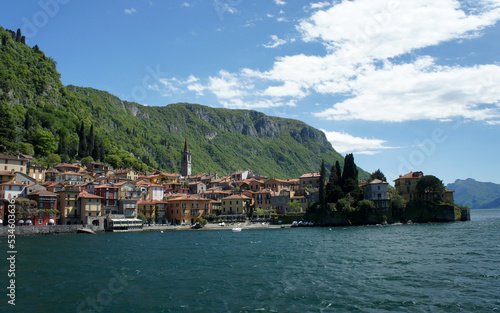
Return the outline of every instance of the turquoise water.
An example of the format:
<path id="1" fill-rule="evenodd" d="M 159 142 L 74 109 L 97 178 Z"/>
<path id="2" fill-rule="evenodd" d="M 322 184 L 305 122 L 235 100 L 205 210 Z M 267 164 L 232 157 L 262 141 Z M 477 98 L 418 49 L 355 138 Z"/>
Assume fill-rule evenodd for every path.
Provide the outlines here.
<path id="1" fill-rule="evenodd" d="M 17 238 L 16 283 L 16 307 L 8 306 L 6 294 L 0 305 L 1 312 L 481 312 L 500 311 L 500 210 L 472 211 L 472 221 L 463 223 L 335 228 L 306 228 L 262 230 L 243 230 L 240 234 L 229 231 L 194 231 L 126 233 L 116 234 L 44 236 Z M 1 264 L 0 281 L 7 287 L 7 264 L 5 258 Z M 7 252 L 5 238 L 1 238 L 2 248 Z"/>

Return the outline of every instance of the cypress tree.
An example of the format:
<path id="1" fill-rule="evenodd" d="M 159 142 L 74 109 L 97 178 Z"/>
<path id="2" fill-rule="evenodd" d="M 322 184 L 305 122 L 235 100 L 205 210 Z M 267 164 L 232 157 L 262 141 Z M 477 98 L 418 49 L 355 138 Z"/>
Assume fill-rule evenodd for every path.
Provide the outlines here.
<path id="1" fill-rule="evenodd" d="M 86 139 L 85 132 L 84 122 L 82 121 L 81 127 L 79 133 L 79 144 L 78 155 L 82 158 L 88 156 L 87 137 Z"/>
<path id="2" fill-rule="evenodd" d="M 105 152 L 104 143 L 102 140 L 100 144 L 99 155 L 99 160 L 102 162 L 106 161 L 105 160 Z"/>
<path id="3" fill-rule="evenodd" d="M 320 210 L 322 213 L 326 212 L 326 200 L 325 181 L 326 172 L 325 168 L 324 159 L 322 159 L 320 172 L 319 183 L 319 200 Z"/>
<path id="4" fill-rule="evenodd" d="M 95 145 L 94 127 L 92 123 L 90 130 L 90 131 L 87 137 L 87 155 L 91 155 L 94 153 Z"/>
<path id="5" fill-rule="evenodd" d="M 16 42 L 20 42 L 19 43 L 23 40 L 22 39 L 21 31 L 18 27 L 16 37 Z"/>

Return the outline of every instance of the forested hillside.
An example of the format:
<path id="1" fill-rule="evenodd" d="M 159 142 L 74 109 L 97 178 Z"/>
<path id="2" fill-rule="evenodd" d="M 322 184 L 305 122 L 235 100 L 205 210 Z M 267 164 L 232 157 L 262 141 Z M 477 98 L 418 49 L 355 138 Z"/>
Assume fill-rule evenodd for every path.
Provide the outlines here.
<path id="1" fill-rule="evenodd" d="M 36 46 L 32 48 L 25 45 L 23 40 L 16 40 L 19 34 L 6 31 L 0 26 L 0 108 L 4 117 L 0 123 L 0 151 L 5 152 L 20 152 L 34 155 L 42 162 L 72 161 L 91 156 L 94 160 L 104 161 L 115 167 L 125 167 L 132 166 L 142 171 L 153 168 L 174 172 L 180 171 L 180 155 L 186 137 L 193 156 L 193 173 L 215 171 L 224 174 L 232 171 L 249 168 L 264 175 L 286 178 L 297 177 L 306 172 L 318 171 L 323 158 L 328 168 L 337 161 L 343 162 L 343 157 L 335 151 L 322 132 L 296 120 L 272 117 L 256 111 L 220 109 L 194 104 L 179 103 L 160 107 L 150 107 L 121 100 L 113 95 L 96 89 L 62 85 L 55 61 L 48 57 Z M 360 170 L 360 179 L 366 178 L 366 172 Z"/>

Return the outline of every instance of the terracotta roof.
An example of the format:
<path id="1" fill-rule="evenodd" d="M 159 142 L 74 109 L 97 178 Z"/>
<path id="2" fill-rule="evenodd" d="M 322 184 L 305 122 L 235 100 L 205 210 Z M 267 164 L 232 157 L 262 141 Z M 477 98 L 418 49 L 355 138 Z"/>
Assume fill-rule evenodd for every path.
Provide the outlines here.
<path id="1" fill-rule="evenodd" d="M 302 175 L 300 178 L 314 178 L 318 177 L 318 178 L 320 177 L 320 173 L 318 172 L 314 172 L 310 173 L 307 173 Z"/>
<path id="2" fill-rule="evenodd" d="M 45 190 L 39 190 L 35 191 L 27 195 L 32 195 L 49 196 L 58 196 L 58 194 Z"/>
<path id="3" fill-rule="evenodd" d="M 226 197 L 220 200 L 236 199 L 250 200 L 253 199 L 244 195 L 232 195 L 227 197 Z"/>
<path id="4" fill-rule="evenodd" d="M 79 195 L 80 198 L 88 198 L 99 199 L 103 199 L 105 198 L 92 194 L 91 194 L 86 191 L 82 191 Z"/>
<path id="5" fill-rule="evenodd" d="M 110 188 L 119 188 L 108 184 L 102 184 L 104 185 L 100 185 L 93 188 L 95 189 Z"/>
<path id="6" fill-rule="evenodd" d="M 140 200 L 136 202 L 138 203 L 136 204 L 167 204 L 167 202 L 156 200 Z"/>
<path id="7" fill-rule="evenodd" d="M 0 154 L 0 159 L 16 160 L 22 160 L 18 158 L 18 157 L 10 155 Z"/>
<path id="8" fill-rule="evenodd" d="M 9 181 L 11 182 L 5 182 L 1 184 L 0 185 L 5 185 L 5 186 L 9 185 L 13 186 L 11 185 L 23 186 L 27 186 L 24 184 L 13 181 Z"/>
<path id="9" fill-rule="evenodd" d="M 423 172 L 419 171 L 420 172 L 412 172 L 412 171 L 404 175 L 401 175 L 393 181 L 395 181 L 401 179 L 419 178 L 423 177 Z"/>

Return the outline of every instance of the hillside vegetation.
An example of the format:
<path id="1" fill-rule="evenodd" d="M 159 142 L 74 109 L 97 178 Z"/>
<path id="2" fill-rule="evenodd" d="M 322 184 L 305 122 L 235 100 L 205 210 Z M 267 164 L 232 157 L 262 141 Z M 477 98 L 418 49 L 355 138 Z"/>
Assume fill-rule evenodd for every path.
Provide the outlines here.
<path id="1" fill-rule="evenodd" d="M 33 154 L 50 165 L 50 162 L 78 160 L 90 156 L 97 160 L 104 161 L 115 167 L 126 167 L 131 166 L 144 171 L 152 168 L 179 173 L 181 152 L 186 137 L 193 156 L 193 173 L 208 172 L 218 172 L 222 174 L 249 168 L 264 175 L 285 178 L 297 177 L 304 173 L 319 170 L 321 159 L 325 160 L 326 168 L 338 161 L 343 162 L 343 157 L 335 151 L 322 132 L 300 121 L 268 116 L 257 111 L 213 108 L 196 104 L 178 103 L 160 107 L 151 107 L 125 101 L 107 92 L 89 88 L 62 85 L 55 61 L 45 55 L 37 46 L 30 48 L 21 41 L 16 41 L 9 32 L 0 27 L 0 110 L 5 113 L 0 126 L 0 151 L 5 152 L 19 152 Z M 364 179 L 369 175 L 360 169 L 360 179 Z"/>

